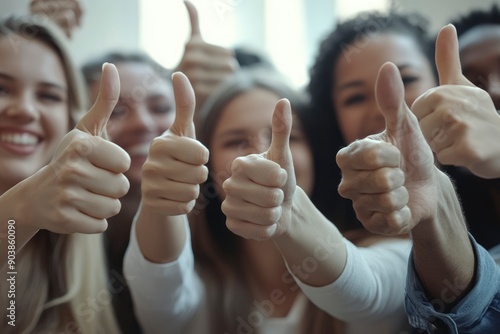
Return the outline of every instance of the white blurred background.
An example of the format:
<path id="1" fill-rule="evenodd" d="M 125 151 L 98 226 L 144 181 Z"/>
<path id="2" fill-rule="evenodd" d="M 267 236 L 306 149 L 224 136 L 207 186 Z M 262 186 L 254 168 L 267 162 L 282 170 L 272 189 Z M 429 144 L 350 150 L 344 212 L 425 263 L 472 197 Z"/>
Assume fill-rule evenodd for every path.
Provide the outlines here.
<path id="1" fill-rule="evenodd" d="M 328 31 L 332 29 L 336 20 L 348 17 L 365 10 L 388 10 L 392 7 L 401 12 L 416 11 L 425 15 L 431 22 L 431 31 L 436 32 L 442 25 L 474 8 L 487 8 L 497 1 L 487 0 L 276 0 L 190 0 L 198 8 L 203 38 L 208 42 L 228 47 L 243 46 L 253 49 L 265 55 L 298 87 L 307 83 L 308 71 L 317 51 L 320 41 Z M 71 43 L 72 50 L 78 64 L 109 51 L 118 50 L 141 50 L 146 52 L 166 67 L 173 68 L 179 61 L 190 32 L 188 16 L 182 0 L 82 0 L 85 11 L 81 28 L 76 31 Z M 0 14 L 5 15 L 16 12 L 22 15 L 28 12 L 30 0 L 0 0 Z"/>

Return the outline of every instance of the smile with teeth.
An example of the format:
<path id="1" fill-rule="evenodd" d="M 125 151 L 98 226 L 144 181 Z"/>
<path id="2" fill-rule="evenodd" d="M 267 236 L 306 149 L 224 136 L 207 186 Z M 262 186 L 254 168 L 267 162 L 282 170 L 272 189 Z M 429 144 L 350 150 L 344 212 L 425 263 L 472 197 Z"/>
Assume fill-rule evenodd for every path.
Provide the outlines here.
<path id="1" fill-rule="evenodd" d="M 29 146 L 38 144 L 39 140 L 38 137 L 29 133 L 23 132 L 25 133 L 1 133 L 0 136 L 0 140 L 1 142 L 5 142 L 11 144 L 23 146 Z"/>

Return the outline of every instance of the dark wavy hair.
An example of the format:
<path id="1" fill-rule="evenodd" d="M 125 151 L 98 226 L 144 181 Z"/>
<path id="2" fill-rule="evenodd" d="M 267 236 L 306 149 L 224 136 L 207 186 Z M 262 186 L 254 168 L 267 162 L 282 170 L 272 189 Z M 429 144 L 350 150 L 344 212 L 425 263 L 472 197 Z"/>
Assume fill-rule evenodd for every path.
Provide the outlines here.
<path id="1" fill-rule="evenodd" d="M 370 12 L 364 12 L 350 19 L 340 23 L 326 37 L 321 43 L 316 59 L 310 71 L 310 80 L 307 90 L 311 99 L 310 110 L 303 122 L 305 131 L 313 149 L 315 172 L 315 184 L 311 199 L 327 218 L 335 222 L 338 228 L 343 231 L 362 227 L 360 222 L 356 219 L 351 202 L 340 197 L 335 188 L 340 183 L 341 173 L 335 161 L 336 152 L 341 148 L 347 145 L 343 137 L 336 117 L 336 113 L 332 99 L 333 73 L 335 65 L 348 46 L 362 38 L 381 33 L 395 33 L 409 36 L 414 39 L 424 55 L 428 58 L 432 68 L 434 68 L 434 44 L 431 40 L 426 29 L 427 21 L 421 16 L 417 14 L 409 14 Z"/>
<path id="2" fill-rule="evenodd" d="M 489 25 L 491 24 L 496 25 L 500 25 L 500 10 L 497 4 L 493 4 L 490 10 L 474 10 L 467 14 L 453 21 L 452 24 L 456 27 L 457 33 L 459 37 L 471 29 L 481 25 Z"/>

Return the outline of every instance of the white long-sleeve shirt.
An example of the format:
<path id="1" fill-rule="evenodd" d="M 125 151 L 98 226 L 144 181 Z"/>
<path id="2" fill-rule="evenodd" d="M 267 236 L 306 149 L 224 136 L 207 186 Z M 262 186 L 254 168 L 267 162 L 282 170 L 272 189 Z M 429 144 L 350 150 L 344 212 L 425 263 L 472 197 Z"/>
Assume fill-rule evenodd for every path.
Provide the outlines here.
<path id="1" fill-rule="evenodd" d="M 400 333 L 408 328 L 403 306 L 406 271 L 411 245 L 409 240 L 395 239 L 390 241 L 377 243 L 365 249 L 356 247 L 345 239 L 348 254 L 345 269 L 336 281 L 326 287 L 311 287 L 295 279 L 307 297 L 318 306 L 331 315 L 348 323 L 347 334 L 379 333 L 384 334 Z M 186 221 L 187 240 L 183 249 L 177 260 L 164 264 L 153 263 L 144 258 L 137 243 L 134 223 L 131 230 L 131 238 L 124 262 L 124 269 L 134 302 L 136 315 L 145 333 L 193 333 L 200 334 L 208 332 L 209 317 L 204 284 L 196 273 L 188 226 Z M 306 304 L 305 298 L 299 296 L 286 318 L 266 318 L 258 327 L 259 333 L 280 334 L 291 333 L 290 328 L 298 329 Z M 254 330 L 251 319 L 242 318 L 239 324 L 244 331 Z"/>

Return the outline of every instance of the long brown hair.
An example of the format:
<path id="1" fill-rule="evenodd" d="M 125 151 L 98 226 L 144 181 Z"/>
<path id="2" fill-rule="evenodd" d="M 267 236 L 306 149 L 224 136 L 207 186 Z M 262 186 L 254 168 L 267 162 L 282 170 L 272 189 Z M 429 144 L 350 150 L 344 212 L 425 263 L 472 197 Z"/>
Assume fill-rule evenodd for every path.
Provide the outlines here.
<path id="1" fill-rule="evenodd" d="M 102 235 L 84 235 L 80 234 L 62 235 L 43 230 L 35 235 L 17 255 L 16 264 L 17 273 L 16 280 L 16 327 L 9 325 L 9 318 L 4 316 L 0 320 L 1 333 L 43 333 L 52 332 L 115 333 L 119 331 L 111 306 L 111 301 L 103 296 L 110 293 L 106 286 L 107 279 L 105 274 Z M 86 108 L 86 101 L 83 88 L 83 82 L 78 71 L 72 62 L 62 33 L 46 19 L 34 17 L 11 17 L 0 21 L 0 38 L 8 38 L 15 44 L 18 38 L 41 41 L 51 47 L 58 55 L 64 69 L 68 88 L 68 111 L 71 115 L 67 130 L 71 129 Z M 7 284 L 2 284 L 0 288 L 2 310 L 7 304 Z M 102 301 L 99 309 L 94 311 L 89 304 L 89 298 Z"/>

